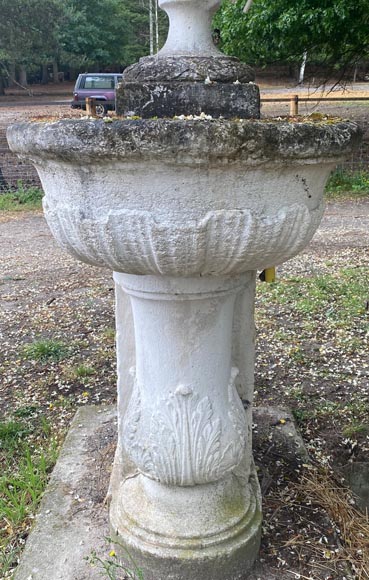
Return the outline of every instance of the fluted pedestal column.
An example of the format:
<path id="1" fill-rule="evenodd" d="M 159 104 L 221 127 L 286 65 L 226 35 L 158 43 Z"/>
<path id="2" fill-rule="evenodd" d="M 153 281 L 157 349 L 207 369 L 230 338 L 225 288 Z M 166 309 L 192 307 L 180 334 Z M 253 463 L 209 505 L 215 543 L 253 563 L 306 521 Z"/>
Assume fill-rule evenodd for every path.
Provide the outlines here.
<path id="1" fill-rule="evenodd" d="M 145 580 L 208 578 L 230 580 L 244 577 L 256 557 L 260 536 L 261 514 L 258 483 L 253 468 L 251 450 L 251 404 L 245 412 L 236 387 L 240 380 L 240 369 L 233 365 L 239 355 L 237 347 L 243 325 L 236 319 L 247 304 L 249 311 L 244 323 L 250 328 L 253 320 L 255 273 L 251 272 L 234 278 L 177 278 L 115 274 L 115 283 L 129 295 L 132 307 L 135 342 L 136 364 L 131 370 L 133 391 L 120 427 L 121 451 L 129 458 L 129 468 L 123 465 L 122 476 L 116 478 L 110 517 L 112 529 L 118 540 L 143 569 Z"/>

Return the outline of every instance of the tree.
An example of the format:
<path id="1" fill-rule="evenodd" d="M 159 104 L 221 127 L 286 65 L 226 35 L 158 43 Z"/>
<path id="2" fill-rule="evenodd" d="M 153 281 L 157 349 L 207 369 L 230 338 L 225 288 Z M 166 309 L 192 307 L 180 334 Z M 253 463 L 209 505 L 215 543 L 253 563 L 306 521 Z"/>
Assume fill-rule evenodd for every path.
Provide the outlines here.
<path id="1" fill-rule="evenodd" d="M 356 0 L 352 2 L 345 0 L 255 0 L 246 15 L 243 10 L 247 0 L 226 0 L 216 17 L 216 26 L 221 30 L 222 48 L 226 53 L 234 55 L 252 64 L 261 65 L 276 62 L 301 62 L 306 51 L 310 60 L 336 67 L 348 67 L 369 54 L 369 0 Z"/>
<path id="2" fill-rule="evenodd" d="M 58 64 L 67 65 L 84 70 L 91 67 L 102 69 L 109 67 L 126 66 L 148 52 L 149 26 L 147 7 L 147 0 L 63 0 L 0 0 L 0 75 L 2 79 L 0 90 L 11 69 L 17 68 L 20 75 L 33 68 L 43 68 L 43 82 L 47 80 L 47 65 L 53 64 L 54 78 L 57 79 Z M 23 84 L 26 84 L 26 78 L 22 78 Z"/>
<path id="3" fill-rule="evenodd" d="M 46 61 L 52 61 L 55 57 L 55 50 L 58 44 L 58 36 L 64 12 L 62 0 L 13 0 L 9 2 L 5 0 L 0 0 L 0 12 L 2 16 L 0 23 L 0 58 L 6 71 L 10 65 L 17 65 L 22 71 Z"/>

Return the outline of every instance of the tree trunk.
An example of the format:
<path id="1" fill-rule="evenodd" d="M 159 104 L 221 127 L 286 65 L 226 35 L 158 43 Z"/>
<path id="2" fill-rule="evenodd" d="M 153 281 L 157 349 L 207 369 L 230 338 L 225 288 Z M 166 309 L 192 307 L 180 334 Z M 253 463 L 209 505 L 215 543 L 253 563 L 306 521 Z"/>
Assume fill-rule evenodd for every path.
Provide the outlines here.
<path id="1" fill-rule="evenodd" d="M 15 86 L 16 72 L 16 70 L 15 63 L 11 63 L 9 66 L 9 71 L 8 86 L 11 88 Z"/>
<path id="2" fill-rule="evenodd" d="M 253 3 L 253 0 L 247 0 L 246 5 L 244 7 L 243 11 L 245 14 L 248 13 Z"/>
<path id="3" fill-rule="evenodd" d="M 8 189 L 7 184 L 7 183 L 3 174 L 2 171 L 1 166 L 0 168 L 0 192 L 2 191 L 6 191 Z"/>
<path id="4" fill-rule="evenodd" d="M 55 61 L 53 61 L 53 82 L 57 84 L 58 82 L 59 84 L 59 76 L 58 63 Z"/>
<path id="5" fill-rule="evenodd" d="M 149 25 L 150 45 L 150 55 L 151 57 L 154 53 L 154 48 L 153 29 L 153 11 L 152 0 L 149 0 Z"/>
<path id="6" fill-rule="evenodd" d="M 0 95 L 5 95 L 5 86 L 4 79 L 0 74 Z"/>
<path id="7" fill-rule="evenodd" d="M 48 84 L 48 65 L 46 64 L 42 64 L 42 73 L 41 84 L 46 85 L 44 84 Z"/>
<path id="8" fill-rule="evenodd" d="M 308 57 L 307 51 L 304 51 L 303 56 L 302 62 L 300 67 L 299 76 L 299 84 L 301 85 L 304 83 L 305 71 L 307 60 L 307 55 Z"/>
<path id="9" fill-rule="evenodd" d="M 353 83 L 356 83 L 357 82 L 358 68 L 358 64 L 356 63 L 355 65 L 353 79 Z"/>
<path id="10" fill-rule="evenodd" d="M 27 82 L 27 71 L 25 67 L 26 66 L 20 66 L 19 77 L 19 83 L 22 87 L 26 87 L 28 83 Z"/>
<path id="11" fill-rule="evenodd" d="M 159 32 L 158 13 L 158 0 L 154 0 L 155 4 L 155 36 L 156 48 L 155 52 L 158 53 L 159 51 Z"/>

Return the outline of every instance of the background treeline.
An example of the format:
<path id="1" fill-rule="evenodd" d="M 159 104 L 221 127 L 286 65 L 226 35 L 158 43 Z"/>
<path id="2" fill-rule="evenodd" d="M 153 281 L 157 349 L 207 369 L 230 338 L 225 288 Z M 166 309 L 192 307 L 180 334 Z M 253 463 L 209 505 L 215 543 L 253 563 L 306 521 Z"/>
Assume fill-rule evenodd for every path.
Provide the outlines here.
<path id="1" fill-rule="evenodd" d="M 52 79 L 55 83 L 62 78 L 74 78 L 78 72 L 90 71 L 94 72 L 120 70 L 150 51 L 150 13 L 155 20 L 155 11 L 154 0 L 10 0 L 0 0 L 0 77 L 2 85 L 12 85 L 15 81 L 26 87 L 28 81 L 45 83 Z M 161 11 L 158 20 L 159 37 L 164 37 L 167 25 L 165 14 Z M 151 34 L 155 34 L 155 23 Z"/>
<path id="2" fill-rule="evenodd" d="M 225 0 L 215 19 L 215 24 L 221 33 L 221 47 L 224 52 L 234 55 L 254 66 L 264 66 L 276 63 L 289 64 L 303 75 L 305 65 L 313 65 L 325 73 L 340 78 L 344 76 L 353 78 L 361 71 L 369 70 L 369 0 L 257 0 L 246 2 L 246 0 Z"/>
<path id="3" fill-rule="evenodd" d="M 17 82 L 26 87 L 28 81 L 45 83 L 52 79 L 55 83 L 62 78 L 73 79 L 78 72 L 120 70 L 150 52 L 150 45 L 156 51 L 156 40 L 159 35 L 159 46 L 164 43 L 168 20 L 161 10 L 155 26 L 156 0 L 10 0 L 0 0 L 0 88 Z M 214 28 L 218 29 L 219 45 L 222 50 L 258 67 L 274 63 L 290 65 L 303 77 L 305 67 L 314 65 L 334 73 L 365 77 L 369 55 L 369 0 L 245 0 L 225 0 L 214 20 Z"/>

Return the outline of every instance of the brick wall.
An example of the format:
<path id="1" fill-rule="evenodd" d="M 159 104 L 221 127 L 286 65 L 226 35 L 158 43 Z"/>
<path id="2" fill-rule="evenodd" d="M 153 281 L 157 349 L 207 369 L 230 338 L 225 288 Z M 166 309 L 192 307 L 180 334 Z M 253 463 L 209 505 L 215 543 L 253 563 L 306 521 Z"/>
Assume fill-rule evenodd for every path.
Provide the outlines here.
<path id="1" fill-rule="evenodd" d="M 11 189 L 17 187 L 17 182 L 21 180 L 25 186 L 35 185 L 40 186 L 40 181 L 36 171 L 33 166 L 26 162 L 21 160 L 14 154 L 9 149 L 6 137 L 6 130 L 9 123 L 0 123 L 0 189 Z"/>
<path id="2" fill-rule="evenodd" d="M 356 152 L 343 164 L 344 168 L 355 171 L 358 170 L 364 170 L 369 171 L 369 120 L 366 119 L 358 122 L 363 131 L 363 138 L 362 143 L 360 149 Z"/>

